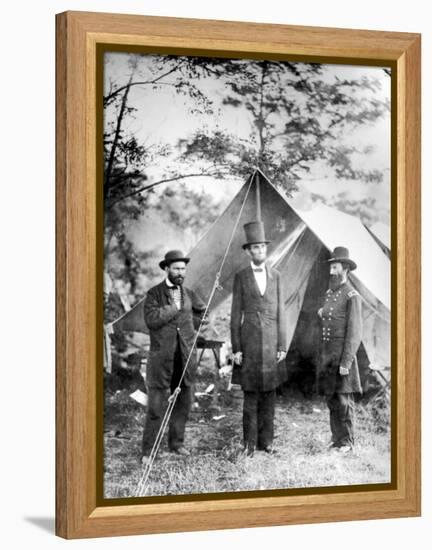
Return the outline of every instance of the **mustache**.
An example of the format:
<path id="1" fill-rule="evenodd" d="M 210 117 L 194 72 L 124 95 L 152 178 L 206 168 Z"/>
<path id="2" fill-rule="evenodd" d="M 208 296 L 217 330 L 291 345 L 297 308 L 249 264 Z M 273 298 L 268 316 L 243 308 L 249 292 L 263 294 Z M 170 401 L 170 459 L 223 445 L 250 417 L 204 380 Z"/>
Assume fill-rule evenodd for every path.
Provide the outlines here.
<path id="1" fill-rule="evenodd" d="M 179 275 L 174 276 L 170 274 L 169 273 L 168 278 L 171 282 L 172 283 L 176 285 L 181 285 L 184 281 L 185 276 Z"/>

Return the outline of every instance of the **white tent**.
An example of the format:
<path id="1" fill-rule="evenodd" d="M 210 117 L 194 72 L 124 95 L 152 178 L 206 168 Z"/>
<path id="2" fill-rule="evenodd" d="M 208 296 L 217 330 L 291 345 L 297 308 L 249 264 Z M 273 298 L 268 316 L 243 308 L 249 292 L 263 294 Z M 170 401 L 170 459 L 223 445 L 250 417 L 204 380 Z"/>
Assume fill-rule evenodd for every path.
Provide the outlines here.
<path id="1" fill-rule="evenodd" d="M 380 247 L 389 258 L 391 257 L 391 228 L 387 225 L 381 222 L 377 222 L 371 226 L 367 228 Z"/>

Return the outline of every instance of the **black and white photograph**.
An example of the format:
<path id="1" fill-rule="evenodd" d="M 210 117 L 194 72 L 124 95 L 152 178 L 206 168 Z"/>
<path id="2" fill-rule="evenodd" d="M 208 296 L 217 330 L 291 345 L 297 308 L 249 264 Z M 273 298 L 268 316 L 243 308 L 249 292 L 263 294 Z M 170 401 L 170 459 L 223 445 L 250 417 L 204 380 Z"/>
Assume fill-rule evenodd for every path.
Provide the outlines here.
<path id="1" fill-rule="evenodd" d="M 200 495 L 264 491 L 375 486 L 392 483 L 392 446 L 391 313 L 392 291 L 391 248 L 391 72 L 388 67 L 271 59 L 254 59 L 116 51 L 115 47 L 103 54 L 103 137 L 103 247 L 103 499 Z"/>

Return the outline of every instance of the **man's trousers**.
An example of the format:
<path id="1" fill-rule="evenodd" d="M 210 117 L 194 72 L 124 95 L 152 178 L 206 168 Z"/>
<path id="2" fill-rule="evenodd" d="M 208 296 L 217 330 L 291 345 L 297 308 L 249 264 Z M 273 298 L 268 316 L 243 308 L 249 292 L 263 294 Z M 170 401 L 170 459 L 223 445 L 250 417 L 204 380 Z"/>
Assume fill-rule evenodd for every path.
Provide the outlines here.
<path id="1" fill-rule="evenodd" d="M 252 452 L 256 449 L 262 450 L 272 446 L 274 434 L 274 417 L 276 394 L 275 390 L 265 392 L 253 391 L 244 391 L 243 418 L 243 424 L 244 444 L 245 448 L 248 452 Z"/>
<path id="2" fill-rule="evenodd" d="M 162 422 L 168 402 L 169 395 L 177 388 L 183 368 L 179 344 L 175 353 L 173 375 L 171 381 L 170 389 L 150 387 L 148 389 L 148 405 L 143 436 L 142 447 L 142 456 L 149 456 L 153 446 Z M 186 424 L 193 400 L 193 386 L 185 386 L 183 382 L 181 384 L 181 390 L 177 397 L 175 405 L 170 418 L 168 432 L 168 446 L 170 450 L 174 451 L 183 446 L 185 429 Z"/>
<path id="3" fill-rule="evenodd" d="M 334 447 L 339 447 L 348 445 L 353 447 L 354 443 L 354 426 L 355 420 L 353 393 L 335 393 L 327 398 L 327 403 L 330 413 L 330 425 L 332 436 L 332 442 Z"/>

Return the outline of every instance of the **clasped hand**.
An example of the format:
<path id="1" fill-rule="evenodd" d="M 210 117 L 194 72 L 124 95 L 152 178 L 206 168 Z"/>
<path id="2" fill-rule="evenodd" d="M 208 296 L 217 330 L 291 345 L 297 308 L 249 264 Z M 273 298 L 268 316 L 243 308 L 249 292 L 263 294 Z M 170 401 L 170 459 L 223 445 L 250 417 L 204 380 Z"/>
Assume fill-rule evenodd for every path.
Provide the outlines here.
<path id="1" fill-rule="evenodd" d="M 241 352 L 237 352 L 233 354 L 233 360 L 235 364 L 240 365 L 242 364 L 243 358 L 243 353 Z M 277 362 L 283 361 L 286 357 L 286 352 L 284 351 L 278 351 L 276 356 Z"/>

